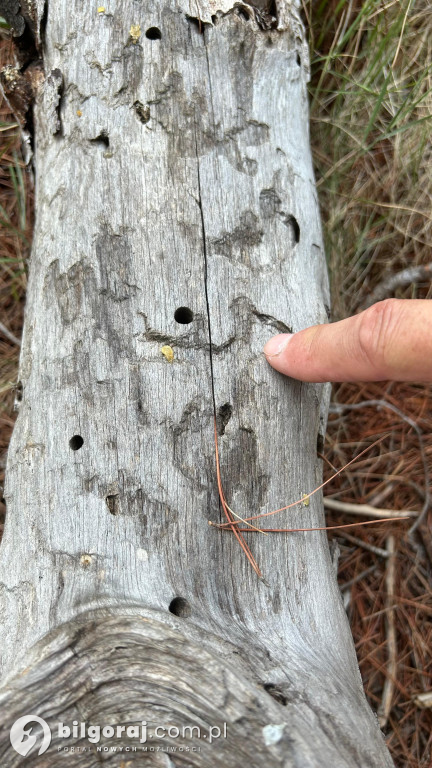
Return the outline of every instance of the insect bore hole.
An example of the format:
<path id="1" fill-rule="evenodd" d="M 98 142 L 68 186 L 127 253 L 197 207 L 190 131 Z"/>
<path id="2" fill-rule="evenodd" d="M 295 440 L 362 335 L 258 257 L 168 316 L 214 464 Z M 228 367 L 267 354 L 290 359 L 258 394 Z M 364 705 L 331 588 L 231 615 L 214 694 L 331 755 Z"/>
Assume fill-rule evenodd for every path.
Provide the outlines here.
<path id="1" fill-rule="evenodd" d="M 296 219 L 293 215 L 289 215 L 287 218 L 287 223 L 291 226 L 294 237 L 294 240 L 296 244 L 298 244 L 300 239 L 300 227 Z"/>
<path id="2" fill-rule="evenodd" d="M 200 19 L 187 15 L 186 14 L 186 18 L 188 22 L 194 26 L 197 31 L 201 34 L 204 32 L 204 26 L 201 22 Z"/>
<path id="3" fill-rule="evenodd" d="M 156 27 L 150 27 L 146 32 L 145 34 L 147 39 L 154 40 L 160 40 L 162 36 L 161 33 L 160 29 Z"/>
<path id="4" fill-rule="evenodd" d="M 217 417 L 216 419 L 218 436 L 224 435 L 226 427 L 232 416 L 233 411 L 233 407 L 230 403 L 226 403 L 219 407 L 217 413 Z"/>
<path id="5" fill-rule="evenodd" d="M 107 131 L 106 130 L 102 130 L 99 134 L 99 135 L 92 139 L 90 139 L 90 143 L 103 147 L 106 149 L 108 149 L 110 145 L 109 136 Z"/>
<path id="6" fill-rule="evenodd" d="M 265 689 L 276 701 L 284 706 L 288 705 L 288 700 L 279 686 L 275 684 L 271 683 L 264 684 Z"/>
<path id="7" fill-rule="evenodd" d="M 118 514 L 119 510 L 119 494 L 110 494 L 105 497 L 105 501 L 109 511 L 114 516 Z"/>
<path id="8" fill-rule="evenodd" d="M 193 320 L 193 313 L 191 309 L 187 307 L 180 307 L 175 310 L 174 314 L 174 318 L 177 323 L 182 324 L 190 324 Z"/>
<path id="9" fill-rule="evenodd" d="M 191 615 L 191 607 L 188 601 L 185 598 L 177 596 L 171 601 L 169 605 L 169 612 L 179 617 L 186 618 Z"/>
<path id="10" fill-rule="evenodd" d="M 150 106 L 146 105 L 139 101 L 134 101 L 133 108 L 138 117 L 140 121 L 144 124 L 148 123 L 150 119 Z"/>
<path id="11" fill-rule="evenodd" d="M 23 385 L 21 381 L 18 381 L 15 387 L 15 398 L 17 403 L 21 403 L 23 398 Z"/>
<path id="12" fill-rule="evenodd" d="M 76 451 L 80 449 L 83 445 L 84 441 L 81 435 L 74 435 L 69 441 L 69 445 L 72 450 Z"/>

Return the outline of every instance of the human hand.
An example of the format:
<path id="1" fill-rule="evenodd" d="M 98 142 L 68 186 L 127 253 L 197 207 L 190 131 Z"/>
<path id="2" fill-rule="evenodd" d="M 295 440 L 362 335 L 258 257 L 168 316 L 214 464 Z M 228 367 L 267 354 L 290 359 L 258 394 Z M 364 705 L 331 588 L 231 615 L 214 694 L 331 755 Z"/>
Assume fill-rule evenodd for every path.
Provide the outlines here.
<path id="1" fill-rule="evenodd" d="M 405 300 L 389 299 L 377 303 L 359 314 L 335 323 L 314 326 L 293 334 L 280 334 L 271 338 L 264 348 L 265 356 L 270 365 L 278 371 L 293 378 L 308 382 L 377 381 L 384 380 L 432 382 L 432 300 Z"/>

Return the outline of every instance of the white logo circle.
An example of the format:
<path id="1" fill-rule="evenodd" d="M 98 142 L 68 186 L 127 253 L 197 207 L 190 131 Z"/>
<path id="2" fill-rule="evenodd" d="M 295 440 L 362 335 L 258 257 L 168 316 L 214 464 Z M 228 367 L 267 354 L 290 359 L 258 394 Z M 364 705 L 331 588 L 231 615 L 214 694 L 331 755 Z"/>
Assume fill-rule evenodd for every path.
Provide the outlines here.
<path id="1" fill-rule="evenodd" d="M 49 726 L 42 718 L 32 715 L 24 716 L 15 721 L 10 732 L 10 738 L 11 744 L 15 751 L 23 756 L 27 756 L 33 749 L 38 739 L 38 735 L 32 734 L 33 726 L 26 728 L 30 723 L 37 723 L 42 727 L 43 733 L 43 739 L 38 754 L 41 755 L 47 750 L 51 742 L 52 735 Z"/>

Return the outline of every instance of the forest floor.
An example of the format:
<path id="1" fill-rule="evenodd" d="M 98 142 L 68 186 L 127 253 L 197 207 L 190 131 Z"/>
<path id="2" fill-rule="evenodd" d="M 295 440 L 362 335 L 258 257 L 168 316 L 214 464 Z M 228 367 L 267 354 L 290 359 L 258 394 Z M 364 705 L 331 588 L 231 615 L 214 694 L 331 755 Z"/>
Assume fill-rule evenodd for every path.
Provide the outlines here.
<path id="1" fill-rule="evenodd" d="M 432 299 L 432 284 L 425 268 L 432 262 L 432 6 L 428 0 L 365 0 L 303 0 L 303 10 L 310 41 L 311 63 L 310 99 L 311 111 L 311 139 L 332 293 L 333 321 L 355 314 L 372 301 L 388 297 Z M 327 508 L 327 525 L 365 520 L 362 508 L 356 516 L 344 508 L 347 502 L 392 511 L 409 510 L 413 516 L 409 521 L 360 528 L 331 536 L 339 548 L 339 582 L 354 636 L 360 668 L 368 698 L 376 712 L 397 768 L 432 768 L 432 509 L 429 503 L 432 450 L 432 387 L 425 384 L 372 383 L 335 385 L 323 455 L 327 477 L 375 439 L 386 436 L 380 444 L 326 487 L 327 506 L 339 506 L 338 510 Z M 7 448 L 15 418 L 13 405 L 33 221 L 33 194 L 30 174 L 21 159 L 18 128 L 4 101 L 0 108 L 0 484 L 3 476 Z M 0 66 L 11 61 L 11 43 L 7 39 L 0 43 Z"/>
<path id="2" fill-rule="evenodd" d="M 432 5 L 428 1 L 327 0 L 304 2 L 304 15 L 309 31 L 311 59 L 311 140 L 331 284 L 334 321 L 356 313 L 373 301 L 387 297 L 432 299 L 432 281 L 423 268 L 432 263 Z M 333 464 L 340 467 L 371 440 L 388 435 L 377 448 L 326 487 L 326 496 L 336 502 L 353 502 L 390 510 L 411 510 L 424 515 L 414 532 L 412 527 L 418 519 L 355 529 L 355 536 L 338 531 L 336 537 L 340 549 L 339 581 L 355 640 L 361 673 L 369 700 L 377 713 L 397 768 L 426 768 L 432 766 L 432 511 L 429 501 L 432 454 L 432 388 L 424 384 L 375 383 L 335 385 L 324 452 L 327 476 Z M 327 509 L 327 525 L 355 521 L 351 514 Z"/>

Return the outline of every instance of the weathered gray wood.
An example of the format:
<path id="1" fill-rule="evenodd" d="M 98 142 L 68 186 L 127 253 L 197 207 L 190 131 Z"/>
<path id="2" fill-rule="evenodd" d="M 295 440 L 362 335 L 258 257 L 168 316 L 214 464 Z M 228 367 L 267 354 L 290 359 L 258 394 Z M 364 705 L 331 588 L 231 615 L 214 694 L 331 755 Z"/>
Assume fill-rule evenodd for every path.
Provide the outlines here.
<path id="1" fill-rule="evenodd" d="M 214 457 L 212 384 L 218 416 L 222 473 L 228 502 L 240 514 L 257 513 L 285 505 L 315 487 L 322 475 L 315 445 L 324 428 L 327 392 L 321 385 L 302 384 L 281 377 L 265 363 L 261 347 L 273 333 L 325 321 L 328 285 L 308 138 L 307 63 L 304 38 L 296 6 L 280 1 L 274 28 L 266 10 L 201 2 L 110 0 L 103 13 L 76 0 L 46 6 L 43 56 L 46 77 L 36 97 L 36 183 L 37 213 L 20 368 L 21 391 L 18 418 L 9 452 L 6 494 L 8 510 L 0 563 L 1 639 L 4 723 L 30 702 L 42 717 L 82 710 L 94 724 L 110 709 L 110 722 L 157 721 L 161 699 L 155 703 L 149 670 L 169 681 L 174 663 L 180 683 L 175 697 L 176 707 L 186 712 L 190 694 L 196 711 L 214 695 L 218 714 L 226 711 L 235 733 L 217 757 L 217 749 L 155 765 L 391 766 L 375 717 L 366 704 L 350 635 L 324 533 L 248 537 L 266 580 L 258 580 L 233 536 L 208 526 L 208 520 L 220 521 Z M 314 496 L 308 505 L 279 518 L 293 525 L 322 525 L 322 500 Z M 284 723 L 283 740 L 273 748 L 263 746 L 263 726 Z M 18 765 L 2 728 L 2 766 Z M 128 649 L 118 670 L 112 650 L 116 636 Z M 173 313 L 182 306 L 193 310 L 193 322 L 177 324 Z M 238 729 L 230 698 L 237 690 L 244 731 Z M 124 710 L 133 677 L 138 709 Z M 63 623 L 67 625 L 32 651 L 31 646 Z M 96 692 L 106 673 L 107 686 L 103 707 Z M 196 658 L 192 685 L 186 694 L 189 665 Z M 172 363 L 160 352 L 165 344 L 175 352 Z M 149 28 L 160 29 L 160 40 L 146 37 Z M 177 711 L 168 695 L 166 715 Z M 58 764 L 46 755 L 36 765 Z M 128 673 L 135 647 L 138 661 Z"/>
<path id="2" fill-rule="evenodd" d="M 33 649 L 24 675 L 16 676 L 0 695 L 0 705 L 5 714 L 0 727 L 0 752 L 2 765 L 19 766 L 21 757 L 10 754 L 9 732 L 13 722 L 25 713 L 37 711 L 51 727 L 53 738 L 50 750 L 34 764 L 43 768 L 70 764 L 71 754 L 62 750 L 65 745 L 87 746 L 86 751 L 75 754 L 74 765 L 90 767 L 106 761 L 108 765 L 119 765 L 119 754 L 102 751 L 122 741 L 96 734 L 97 742 L 90 743 L 81 737 L 68 742 L 59 737 L 57 723 L 69 724 L 78 723 L 110 725 L 147 722 L 148 728 L 145 746 L 136 738 L 123 738 L 123 744 L 137 747 L 137 753 L 125 753 L 123 760 L 134 759 L 133 764 L 163 766 L 290 766 L 345 765 L 341 753 L 348 750 L 337 743 L 340 737 L 334 722 L 326 722 L 318 746 L 311 732 L 310 711 L 314 709 L 314 701 L 301 698 L 284 706 L 267 693 L 241 662 L 212 651 L 209 647 L 214 638 L 208 638 L 192 626 L 187 638 L 183 634 L 180 620 L 138 607 L 122 606 L 122 610 L 103 610 L 82 616 L 54 633 L 49 642 Z M 152 733 L 155 725 L 174 726 L 181 733 L 159 731 Z M 165 755 L 149 751 L 157 746 L 172 750 L 170 763 Z M 354 765 L 366 765 L 358 751 Z M 315 717 L 318 724 L 323 714 L 316 709 Z M 209 744 L 209 728 L 216 739 Z M 195 727 L 193 738 L 185 728 Z M 317 763 L 317 746 L 321 759 Z M 288 719 L 284 709 L 290 710 Z"/>

